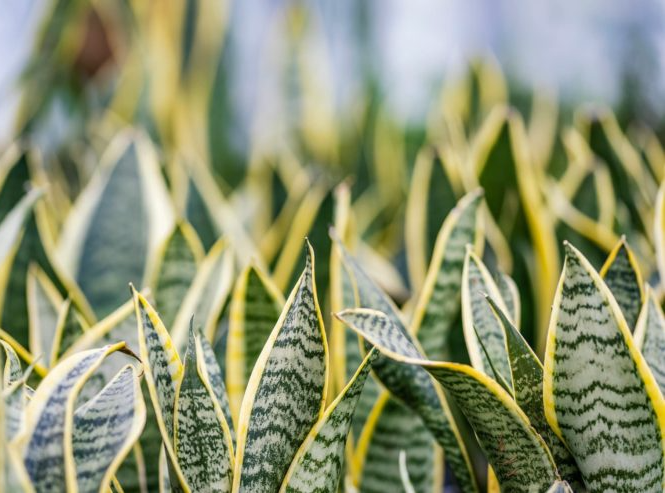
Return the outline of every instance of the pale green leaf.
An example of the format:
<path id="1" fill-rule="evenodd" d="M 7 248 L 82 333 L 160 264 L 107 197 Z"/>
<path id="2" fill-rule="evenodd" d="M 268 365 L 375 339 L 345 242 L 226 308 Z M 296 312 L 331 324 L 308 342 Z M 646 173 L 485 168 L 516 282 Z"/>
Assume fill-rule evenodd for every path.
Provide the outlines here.
<path id="1" fill-rule="evenodd" d="M 642 353 L 658 384 L 661 391 L 665 394 L 665 318 L 661 307 L 657 301 L 651 288 L 647 288 L 646 299 L 638 320 L 634 335 L 635 344 Z"/>
<path id="2" fill-rule="evenodd" d="M 27 288 L 27 297 L 29 325 L 30 350 L 32 354 L 40 357 L 46 366 L 52 366 L 51 358 L 53 351 L 56 329 L 58 324 L 59 308 L 63 302 L 57 290 L 46 275 L 36 264 L 32 264 L 28 273 Z"/>
<path id="3" fill-rule="evenodd" d="M 611 252 L 599 273 L 616 299 L 631 332 L 635 329 L 636 323 L 644 300 L 643 283 L 639 268 L 633 253 L 626 241 L 624 236 Z"/>
<path id="4" fill-rule="evenodd" d="M 16 352 L 9 343 L 3 340 L 0 340 L 0 344 L 2 345 L 5 355 L 5 361 L 3 371 L 3 383 L 4 387 L 7 387 L 18 380 L 22 377 L 22 369 L 20 360 Z"/>
<path id="5" fill-rule="evenodd" d="M 565 243 L 566 255 L 563 270 L 555 296 L 546 349 L 544 377 L 544 400 L 546 417 L 553 430 L 560 436 L 575 458 L 590 493 L 613 491 L 662 492 L 665 479 L 665 457 L 662 438 L 665 433 L 665 403 L 654 378 L 634 343 L 618 304 L 599 275 L 577 249 Z"/>
<path id="6" fill-rule="evenodd" d="M 547 493 L 574 493 L 574 491 L 567 482 L 563 481 L 556 481 L 547 491 Z M 577 491 L 583 491 L 582 489 Z"/>

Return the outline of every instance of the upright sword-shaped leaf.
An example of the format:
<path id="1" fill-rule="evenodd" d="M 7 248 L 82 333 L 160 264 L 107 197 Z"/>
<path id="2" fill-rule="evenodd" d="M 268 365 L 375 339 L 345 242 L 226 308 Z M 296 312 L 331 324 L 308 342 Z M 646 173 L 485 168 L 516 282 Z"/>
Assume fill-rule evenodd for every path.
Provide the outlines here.
<path id="1" fill-rule="evenodd" d="M 634 343 L 625 320 L 618 305 L 607 286 L 583 255 L 569 244 L 565 243 L 566 254 L 563 271 L 557 288 L 549 330 L 545 360 L 544 391 L 545 413 L 550 425 L 568 447 L 575 458 L 590 493 L 611 491 L 662 492 L 665 485 L 665 456 L 664 451 L 665 403 L 655 380 Z"/>
<path id="2" fill-rule="evenodd" d="M 644 294 L 642 277 L 636 259 L 626 240 L 623 236 L 620 241 L 611 252 L 600 271 L 601 276 L 612 293 L 618 304 L 631 331 L 635 330 L 635 325 L 645 298 Z"/>
<path id="3" fill-rule="evenodd" d="M 312 248 L 308 243 L 306 267 L 285 305 L 284 309 L 254 368 L 242 403 L 238 427 L 237 450 L 233 482 L 233 492 L 272 492 L 279 488 L 293 458 L 309 431 L 320 418 L 323 412 L 328 381 L 327 344 L 316 293 Z"/>
<path id="4" fill-rule="evenodd" d="M 636 345 L 641 352 L 647 364 L 651 370 L 659 386 L 661 392 L 665 393 L 665 318 L 661 307 L 657 301 L 651 288 L 647 288 L 646 299 L 638 320 L 634 335 L 634 340 Z"/>

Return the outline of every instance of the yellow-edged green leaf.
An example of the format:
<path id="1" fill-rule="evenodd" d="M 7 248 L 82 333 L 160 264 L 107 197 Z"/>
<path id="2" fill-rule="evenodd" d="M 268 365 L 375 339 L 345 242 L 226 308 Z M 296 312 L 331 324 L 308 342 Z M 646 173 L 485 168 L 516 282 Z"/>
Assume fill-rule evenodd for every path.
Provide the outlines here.
<path id="1" fill-rule="evenodd" d="M 599 275 L 579 251 L 566 242 L 566 255 L 553 306 L 545 357 L 544 390 L 545 413 L 550 426 L 562 439 L 575 458 L 590 493 L 612 491 L 662 492 L 665 481 L 665 456 L 664 452 L 665 402 L 654 378 L 634 343 L 618 304 Z"/>
<path id="2" fill-rule="evenodd" d="M 125 301 L 127 283 L 132 282 L 138 285 L 143 285 L 147 262 L 172 227 L 173 213 L 154 151 L 145 137 L 137 133 L 127 132 L 118 135 L 108 147 L 94 176 L 80 195 L 64 226 L 58 247 L 59 256 L 65 268 L 73 275 L 98 316 L 104 317 Z"/>
<path id="3" fill-rule="evenodd" d="M 418 366 L 401 363 L 385 357 L 379 357 L 372 367 L 380 381 L 399 399 L 419 415 L 437 442 L 442 447 L 460 488 L 464 492 L 477 492 L 477 486 L 467 452 L 443 393 L 436 386 L 425 370 Z M 405 328 L 398 310 L 387 296 L 362 269 L 355 259 L 348 254 L 342 245 L 338 243 L 343 261 L 353 278 L 359 306 L 366 307 L 386 313 L 403 338 L 411 344 L 417 344 Z"/>
<path id="4" fill-rule="evenodd" d="M 233 463 L 233 447 L 229 428 L 221 408 L 215 397 L 205 373 L 201 371 L 205 364 L 203 352 L 200 343 L 195 340 L 194 331 L 192 327 L 185 356 L 183 376 L 179 382 L 176 394 L 174 418 L 174 446 L 178 462 L 190 488 L 195 492 L 204 491 L 229 492 L 231 490 Z"/>
<path id="5" fill-rule="evenodd" d="M 37 491 L 64 491 L 68 488 L 75 488 L 76 478 L 73 462 L 66 454 L 65 442 L 72 438 L 68 431 L 73 419 L 75 401 L 78 393 L 85 381 L 101 364 L 108 355 L 124 347 L 124 342 L 102 348 L 79 352 L 63 361 L 49 372 L 33 395 L 26 409 L 26 420 L 24 430 L 17 438 L 27 473 Z"/>
<path id="6" fill-rule="evenodd" d="M 4 268 L 13 252 L 17 246 L 22 229 L 29 217 L 30 212 L 34 204 L 41 194 L 40 190 L 31 190 L 13 207 L 0 224 L 0 264 Z"/>
<path id="7" fill-rule="evenodd" d="M 25 389 L 23 380 L 19 380 L 4 388 L 2 395 L 4 402 L 4 409 L 5 413 L 4 417 L 5 423 L 4 435 L 7 442 L 11 441 L 19 431 L 23 425 L 25 417 L 24 413 L 25 405 L 27 401 Z"/>
<path id="8" fill-rule="evenodd" d="M 79 338 L 88 328 L 87 325 L 69 299 L 63 302 L 59 308 L 58 318 L 56 326 L 52 349 L 50 360 L 52 364 L 56 363 L 61 357 Z"/>
<path id="9" fill-rule="evenodd" d="M 0 158 L 0 221 L 2 221 L 12 209 L 24 196 L 26 188 L 30 181 L 30 169 L 28 163 L 28 153 L 20 149 L 18 145 L 13 145 L 4 152 Z"/>
<path id="10" fill-rule="evenodd" d="M 192 227 L 187 222 L 179 222 L 161 248 L 162 250 L 154 282 L 154 296 L 156 306 L 160 313 L 160 317 L 167 328 L 171 327 L 179 309 L 196 275 L 198 265 L 203 255 L 203 249 Z"/>
<path id="11" fill-rule="evenodd" d="M 320 418 L 324 410 L 328 379 L 327 358 L 327 344 L 316 293 L 313 251 L 308 243 L 305 269 L 287 301 L 283 311 L 252 372 L 241 408 L 239 421 L 233 491 L 271 492 L 278 489 L 295 454 L 312 427 Z"/>
<path id="12" fill-rule="evenodd" d="M 379 353 L 371 350 L 346 387 L 326 410 L 323 416 L 312 429 L 296 454 L 280 488 L 280 492 L 323 493 L 336 493 L 343 469 L 345 446 L 355 408 L 374 360 Z"/>
<path id="13" fill-rule="evenodd" d="M 58 311 L 63 301 L 55 287 L 44 273 L 36 264 L 32 264 L 28 273 L 27 288 L 27 297 L 30 335 L 30 350 L 32 354 L 40 357 L 46 366 L 51 366 L 51 359 L 59 316 Z"/>
<path id="14" fill-rule="evenodd" d="M 473 428 L 480 444 L 497 477 L 503 491 L 518 492 L 545 491 L 559 476 L 547 445 L 531 426 L 527 417 L 514 401 L 511 395 L 491 378 L 467 365 L 426 360 L 417 348 L 386 315 L 375 310 L 356 309 L 343 312 L 337 315 L 350 327 L 388 356 L 404 363 L 423 367 L 440 383 L 455 400 Z"/>
<path id="15" fill-rule="evenodd" d="M 517 285 L 511 277 L 504 273 L 500 272 L 495 279 L 501 298 L 504 302 L 507 310 L 507 314 L 513 322 L 515 327 L 519 330 L 521 317 L 521 303 L 520 294 Z"/>
<path id="16" fill-rule="evenodd" d="M 19 380 L 22 376 L 22 369 L 20 360 L 16 352 L 12 346 L 4 340 L 0 340 L 0 344 L 2 345 L 5 355 L 5 361 L 3 371 L 3 386 L 8 387 L 13 383 Z"/>
<path id="17" fill-rule="evenodd" d="M 616 300 L 622 312 L 630 330 L 634 330 L 644 300 L 643 283 L 639 268 L 633 253 L 623 236 L 622 239 L 611 252 L 599 273 Z"/>
<path id="18" fill-rule="evenodd" d="M 500 321 L 487 302 L 484 296 L 488 294 L 499 303 L 502 310 L 507 311 L 498 288 L 481 259 L 468 249 L 464 263 L 462 286 L 462 317 L 465 339 L 471 361 L 475 368 L 491 376 L 490 360 L 496 370 L 508 384 L 512 388 L 510 367 L 506 351 L 505 335 Z M 478 343 L 479 339 L 487 352 L 485 353 Z"/>
<path id="19" fill-rule="evenodd" d="M 139 377 L 133 365 L 127 365 L 94 397 L 74 412 L 71 433 L 72 452 L 76 469 L 76 484 L 80 493 L 103 491 L 109 484 L 125 456 L 129 453 L 134 443 L 138 438 L 144 426 L 146 415 L 140 388 Z"/>
<path id="20" fill-rule="evenodd" d="M 635 344 L 641 352 L 655 379 L 659 386 L 661 392 L 665 393 L 665 318 L 661 307 L 657 301 L 651 288 L 647 288 L 646 299 L 639 316 L 634 335 Z"/>
<path id="21" fill-rule="evenodd" d="M 660 279 L 661 288 L 665 288 L 665 180 L 663 180 L 658 191 L 654 208 L 654 225 L 653 234 L 656 253 L 656 257 Z"/>
<path id="22" fill-rule="evenodd" d="M 427 276 L 416 306 L 410 329 L 411 333 L 416 334 L 426 354 L 433 359 L 443 359 L 450 329 L 455 321 L 460 309 L 460 291 L 462 279 L 462 272 L 467 244 L 477 245 L 477 251 L 481 248 L 483 236 L 480 223 L 479 206 L 482 200 L 482 191 L 478 190 L 463 197 L 446 218 L 438 234 Z"/>
<path id="23" fill-rule="evenodd" d="M 237 421 L 247 382 L 256 362 L 278 319 L 284 304 L 283 296 L 269 278 L 262 273 L 257 267 L 250 265 L 242 272 L 235 285 L 230 308 L 229 330 L 226 353 L 226 380 L 232 414 Z"/>
<path id="24" fill-rule="evenodd" d="M 401 480 L 399 465 L 399 454 L 405 450 L 408 457 L 406 466 L 416 493 L 428 493 L 438 490 L 435 486 L 436 477 L 433 448 L 435 443 L 430 433 L 416 414 L 384 391 L 377 400 L 369 416 L 358 445 L 357 452 L 358 466 L 361 468 L 358 487 L 359 493 L 384 493 L 388 491 L 395 491 Z"/>
<path id="25" fill-rule="evenodd" d="M 551 452 L 562 478 L 566 480 L 578 489 L 583 490 L 582 478 L 573 458 L 568 450 L 552 430 L 547 422 L 543 405 L 543 365 L 523 337 L 508 318 L 501 310 L 495 301 L 488 297 L 488 301 L 495 313 L 499 316 L 506 336 L 507 350 L 514 387 L 514 399 L 518 406 L 522 409 L 529 419 L 531 424 L 544 440 Z"/>

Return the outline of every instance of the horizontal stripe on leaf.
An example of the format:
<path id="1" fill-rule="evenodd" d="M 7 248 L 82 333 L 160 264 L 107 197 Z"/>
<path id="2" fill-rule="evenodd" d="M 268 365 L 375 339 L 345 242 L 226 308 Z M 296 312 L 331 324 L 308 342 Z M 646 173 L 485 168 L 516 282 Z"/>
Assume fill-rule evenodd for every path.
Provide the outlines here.
<path id="1" fill-rule="evenodd" d="M 336 493 L 343 469 L 345 446 L 355 408 L 371 368 L 372 362 L 379 353 L 373 350 L 367 356 L 350 382 L 325 412 L 323 416 L 312 429 L 296 454 L 283 482 L 279 492 L 322 493 Z"/>
<path id="2" fill-rule="evenodd" d="M 237 458 L 235 465 L 233 491 L 272 492 L 279 488 L 295 454 L 312 427 L 320 418 L 323 411 L 327 389 L 327 345 L 314 284 L 314 259 L 312 249 L 308 243 L 306 266 L 252 372 L 241 408 L 238 430 Z"/>
<path id="3" fill-rule="evenodd" d="M 200 344 L 196 342 L 193 328 L 190 328 L 190 335 L 185 356 L 183 376 L 178 385 L 174 417 L 174 446 L 178 462 L 189 487 L 195 492 L 204 491 L 229 492 L 231 490 L 233 463 L 233 447 L 229 427 L 202 368 L 205 364 Z"/>
<path id="4" fill-rule="evenodd" d="M 519 492 L 544 491 L 559 477 L 549 450 L 541 438 L 532 428 L 528 419 L 509 394 L 496 382 L 482 373 L 466 365 L 426 360 L 417 347 L 405 339 L 400 329 L 384 314 L 375 310 L 358 309 L 343 311 L 339 316 L 350 327 L 388 356 L 406 364 L 423 366 L 443 386 L 454 399 L 471 424 L 503 490 Z"/>
<path id="5" fill-rule="evenodd" d="M 614 296 L 622 312 L 630 330 L 634 330 L 644 300 L 643 283 L 639 267 L 632 251 L 626 241 L 624 236 L 609 255 L 599 273 Z"/>
<path id="6" fill-rule="evenodd" d="M 554 301 L 545 357 L 544 396 L 546 417 L 552 428 L 563 440 L 575 458 L 589 492 L 622 491 L 661 492 L 665 479 L 665 457 L 662 438 L 665 424 L 665 403 L 655 381 L 633 341 L 624 318 L 613 296 L 598 274 L 578 250 L 566 243 L 566 258 Z"/>
<path id="7" fill-rule="evenodd" d="M 114 474 L 142 431 L 146 416 L 140 388 L 139 377 L 133 366 L 127 365 L 93 398 L 74 412 L 71 436 L 72 449 L 76 470 L 76 480 L 79 492 L 84 493 L 88 492 L 92 493 L 102 490 L 109 485 Z"/>

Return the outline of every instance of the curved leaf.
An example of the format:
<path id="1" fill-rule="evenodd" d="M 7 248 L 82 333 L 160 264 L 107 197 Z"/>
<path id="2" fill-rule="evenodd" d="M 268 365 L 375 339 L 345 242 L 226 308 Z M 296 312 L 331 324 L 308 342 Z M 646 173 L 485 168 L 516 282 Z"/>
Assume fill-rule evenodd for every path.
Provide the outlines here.
<path id="1" fill-rule="evenodd" d="M 624 236 L 611 252 L 599 273 L 616 300 L 631 331 L 634 330 L 644 300 L 643 283 L 637 262 L 632 251 L 626 241 Z"/>
<path id="2" fill-rule="evenodd" d="M 661 307 L 657 301 L 651 288 L 647 288 L 646 296 L 646 300 L 639 316 L 634 335 L 635 344 L 641 352 L 655 379 L 661 391 L 665 394 L 665 356 L 665 318 Z"/>
<path id="3" fill-rule="evenodd" d="M 13 383 L 21 379 L 22 375 L 22 369 L 19 357 L 10 344 L 0 339 L 0 344 L 2 345 L 5 355 L 5 361 L 3 371 L 3 386 L 8 387 Z"/>
<path id="4" fill-rule="evenodd" d="M 242 404 L 238 426 L 237 453 L 234 474 L 233 491 L 272 492 L 279 487 L 295 454 L 312 427 L 320 418 L 323 412 L 328 381 L 327 354 L 327 344 L 316 293 L 312 248 L 308 243 L 306 266 L 304 271 L 286 303 L 284 309 L 253 370 Z"/>
<path id="5" fill-rule="evenodd" d="M 51 361 L 59 315 L 58 311 L 63 302 L 57 290 L 42 270 L 37 265 L 32 264 L 28 272 L 27 287 L 27 298 L 29 321 L 29 328 L 30 350 L 32 354 L 40 357 L 44 362 L 46 366 L 51 366 Z"/>
<path id="6" fill-rule="evenodd" d="M 665 458 L 662 437 L 665 433 L 665 402 L 643 358 L 635 346 L 624 318 L 613 296 L 598 274 L 582 254 L 569 244 L 565 243 L 566 254 L 563 271 L 557 289 L 550 323 L 545 360 L 544 389 L 545 414 L 550 425 L 568 447 L 575 458 L 590 493 L 614 490 L 649 492 L 662 492 L 665 476 Z"/>

